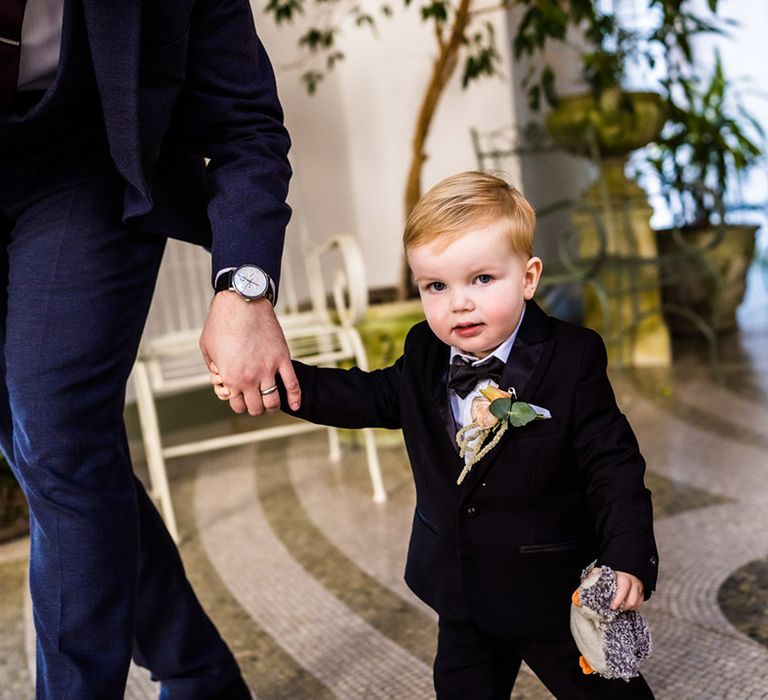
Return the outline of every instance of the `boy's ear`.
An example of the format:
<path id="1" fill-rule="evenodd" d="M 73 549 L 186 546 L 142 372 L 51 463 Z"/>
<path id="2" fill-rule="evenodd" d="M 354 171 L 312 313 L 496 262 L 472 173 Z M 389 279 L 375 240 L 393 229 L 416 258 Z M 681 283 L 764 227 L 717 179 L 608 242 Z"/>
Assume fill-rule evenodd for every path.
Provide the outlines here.
<path id="1" fill-rule="evenodd" d="M 543 266 L 542 260 L 539 257 L 533 256 L 525 263 L 523 284 L 524 299 L 529 300 L 533 298 L 542 274 Z"/>

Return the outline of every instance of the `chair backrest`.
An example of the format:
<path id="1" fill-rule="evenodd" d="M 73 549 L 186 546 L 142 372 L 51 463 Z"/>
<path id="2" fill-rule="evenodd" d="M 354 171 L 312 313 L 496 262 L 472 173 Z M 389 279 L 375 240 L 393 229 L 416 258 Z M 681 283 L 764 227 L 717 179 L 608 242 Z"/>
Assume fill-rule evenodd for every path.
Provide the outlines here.
<path id="1" fill-rule="evenodd" d="M 167 243 L 153 300 L 143 337 L 147 340 L 169 335 L 199 332 L 204 324 L 212 297 L 211 278 L 211 258 L 209 253 L 201 247 L 171 239 Z M 308 307 L 320 318 L 327 315 L 324 291 L 317 288 L 323 281 L 322 271 L 312 253 L 316 247 L 311 240 L 300 211 L 295 206 L 286 237 L 294 240 L 299 244 L 293 246 L 294 253 L 302 259 L 301 264 L 297 265 L 290 260 L 288 252 L 283 256 L 277 310 L 279 317 L 289 317 Z M 303 266 L 306 279 L 314 279 L 315 287 L 308 286 L 299 278 L 294 269 Z"/>
<path id="2" fill-rule="evenodd" d="M 170 334 L 180 333 L 202 328 L 211 299 L 210 268 L 210 255 L 202 248 L 175 240 L 169 240 L 166 247 L 151 308 L 145 329 L 144 338 L 151 339 Z"/>

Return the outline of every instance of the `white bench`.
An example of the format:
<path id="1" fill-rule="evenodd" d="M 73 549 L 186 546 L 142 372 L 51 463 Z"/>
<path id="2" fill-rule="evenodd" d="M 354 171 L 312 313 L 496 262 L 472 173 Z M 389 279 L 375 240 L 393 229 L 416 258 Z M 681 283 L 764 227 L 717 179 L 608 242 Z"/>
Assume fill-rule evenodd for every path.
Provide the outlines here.
<path id="1" fill-rule="evenodd" d="M 291 419 L 288 423 L 270 427 L 259 427 L 259 419 L 255 417 L 253 430 L 168 446 L 164 446 L 156 405 L 157 398 L 208 387 L 208 375 L 197 343 L 212 295 L 210 284 L 210 257 L 204 250 L 191 245 L 169 240 L 155 296 L 132 376 L 152 496 L 158 504 L 169 531 L 176 542 L 179 537 L 165 465 L 167 459 L 322 429 L 328 431 L 330 460 L 340 459 L 338 435 L 335 429 Z M 309 310 L 300 310 L 291 270 L 284 264 L 280 288 L 278 314 L 293 358 L 309 364 L 332 366 L 349 359 L 362 369 L 367 369 L 367 356 L 355 326 L 366 314 L 368 297 L 363 260 L 357 241 L 351 235 L 339 235 L 318 246 L 304 241 L 304 258 L 309 297 Z M 374 502 L 385 502 L 386 496 L 372 429 L 362 430 Z M 324 282 L 329 261 L 336 264 L 330 285 L 335 308 L 334 317 L 327 308 L 328 288 Z"/>

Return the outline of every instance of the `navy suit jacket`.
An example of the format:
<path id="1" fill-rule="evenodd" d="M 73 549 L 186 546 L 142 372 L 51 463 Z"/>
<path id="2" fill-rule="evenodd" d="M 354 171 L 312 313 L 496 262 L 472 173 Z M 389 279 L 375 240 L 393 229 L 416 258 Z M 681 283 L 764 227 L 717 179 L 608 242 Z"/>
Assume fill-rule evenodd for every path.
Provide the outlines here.
<path id="1" fill-rule="evenodd" d="M 416 486 L 416 503 L 405 575 L 411 589 L 444 618 L 460 620 L 471 619 L 489 632 L 510 638 L 541 639 L 569 636 L 569 598 L 578 585 L 582 569 L 594 560 L 636 575 L 643 581 L 647 597 L 655 586 L 658 555 L 654 541 L 650 492 L 644 487 L 645 464 L 628 421 L 618 409 L 606 372 L 607 359 L 603 342 L 595 332 L 551 318 L 530 301 L 502 376 L 501 387 L 515 387 L 519 399 L 551 410 L 552 418 L 507 430 L 499 444 L 475 465 L 461 486 L 455 483 L 463 465 L 457 450 L 448 397 L 447 376 L 450 349 L 433 334 L 425 322 L 414 326 L 406 340 L 404 353 L 392 367 L 370 372 L 311 367 L 294 362 L 303 395 L 298 415 L 314 422 L 348 428 L 375 427 L 402 428 Z"/>
<path id="2" fill-rule="evenodd" d="M 285 228 L 291 212 L 285 203 L 290 175 L 287 155 L 289 144 L 270 62 L 255 32 L 249 0 L 82 0 L 93 64 L 112 158 L 126 183 L 123 219 L 157 233 L 195 242 L 211 248 L 214 270 L 246 262 L 257 263 L 278 281 Z M 211 159 L 206 170 L 204 158 Z"/>

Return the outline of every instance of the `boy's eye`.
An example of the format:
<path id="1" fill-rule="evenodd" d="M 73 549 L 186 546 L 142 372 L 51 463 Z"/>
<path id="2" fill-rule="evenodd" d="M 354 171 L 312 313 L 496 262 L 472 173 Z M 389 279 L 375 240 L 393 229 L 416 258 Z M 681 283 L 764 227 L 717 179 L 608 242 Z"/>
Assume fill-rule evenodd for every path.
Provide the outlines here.
<path id="1" fill-rule="evenodd" d="M 436 280 L 435 282 L 430 283 L 427 287 L 428 290 L 437 292 L 445 290 L 445 284 Z"/>
<path id="2" fill-rule="evenodd" d="M 486 284 L 490 283 L 493 279 L 492 275 L 486 274 L 482 274 L 477 276 L 477 281 L 482 284 Z"/>

